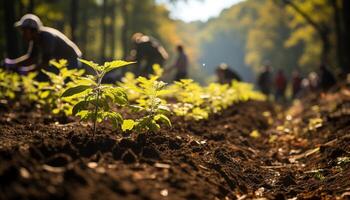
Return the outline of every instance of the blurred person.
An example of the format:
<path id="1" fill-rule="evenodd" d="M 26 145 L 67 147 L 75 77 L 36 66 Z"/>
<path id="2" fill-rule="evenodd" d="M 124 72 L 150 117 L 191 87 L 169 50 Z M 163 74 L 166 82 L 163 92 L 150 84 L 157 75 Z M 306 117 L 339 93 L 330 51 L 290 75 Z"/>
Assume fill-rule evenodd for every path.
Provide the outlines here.
<path id="1" fill-rule="evenodd" d="M 217 67 L 216 72 L 218 78 L 218 82 L 221 84 L 231 84 L 232 80 L 241 81 L 241 79 L 239 75 L 236 72 L 229 68 L 229 67 L 226 63 L 222 63 Z"/>
<path id="2" fill-rule="evenodd" d="M 294 70 L 292 74 L 292 97 L 293 99 L 298 97 L 302 86 L 301 83 L 302 85 L 302 78 L 300 74 L 299 70 Z"/>
<path id="3" fill-rule="evenodd" d="M 11 68 L 14 66 L 20 67 L 19 68 L 20 73 L 26 73 L 32 71 L 39 71 L 38 80 L 44 80 L 48 78 L 41 72 L 41 68 L 50 71 L 54 71 L 56 70 L 49 66 L 49 61 L 52 59 L 66 59 L 68 62 L 68 68 L 79 68 L 79 61 L 76 59 L 82 56 L 82 54 L 78 47 L 61 32 L 53 28 L 43 26 L 42 22 L 36 15 L 32 14 L 25 14 L 20 20 L 15 23 L 15 27 L 19 28 L 21 31 L 23 39 L 27 42 L 29 42 L 29 47 L 26 54 L 18 58 L 14 59 L 5 58 L 5 65 Z"/>
<path id="4" fill-rule="evenodd" d="M 128 60 L 135 61 L 137 62 L 137 69 L 135 69 L 135 73 L 136 75 L 147 76 L 147 75 L 152 73 L 153 70 L 152 67 L 154 64 L 158 64 L 162 66 L 164 63 L 168 58 L 168 54 L 164 48 L 157 39 L 154 38 L 150 36 L 145 35 L 142 33 L 135 33 L 132 37 L 132 47 Z"/>
<path id="5" fill-rule="evenodd" d="M 287 80 L 282 69 L 279 69 L 275 77 L 275 81 L 274 79 L 275 85 L 275 97 L 276 101 L 283 102 L 285 101 L 285 93 L 287 85 Z"/>
<path id="6" fill-rule="evenodd" d="M 258 75 L 257 82 L 258 86 L 262 93 L 263 93 L 267 96 L 269 96 L 271 91 L 271 86 L 272 82 L 271 73 L 271 69 L 269 65 L 267 64 L 265 65 L 263 65 L 261 73 Z"/>
<path id="7" fill-rule="evenodd" d="M 331 88 L 332 86 L 336 84 L 336 80 L 334 76 L 328 68 L 323 62 L 320 66 L 319 72 L 320 84 L 320 88 L 323 90 L 327 90 Z"/>
<path id="8" fill-rule="evenodd" d="M 319 87 L 319 77 L 317 73 L 315 72 L 310 72 L 308 76 L 309 90 L 312 91 L 316 91 Z"/>
<path id="9" fill-rule="evenodd" d="M 188 78 L 188 58 L 186 54 L 182 45 L 177 45 L 176 50 L 178 54 L 174 65 L 167 70 L 166 69 L 166 73 L 167 73 L 175 69 L 177 70 L 174 80 L 177 81 Z"/>

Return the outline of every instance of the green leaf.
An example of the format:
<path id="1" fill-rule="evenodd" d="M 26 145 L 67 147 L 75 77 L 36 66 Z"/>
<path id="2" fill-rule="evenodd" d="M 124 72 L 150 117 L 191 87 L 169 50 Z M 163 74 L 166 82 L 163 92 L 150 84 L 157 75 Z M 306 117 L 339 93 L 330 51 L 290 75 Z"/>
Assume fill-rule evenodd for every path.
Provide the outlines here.
<path id="1" fill-rule="evenodd" d="M 103 118 L 106 119 L 106 118 L 110 120 L 111 120 L 112 123 L 115 128 L 119 126 L 119 123 L 120 125 L 123 121 L 123 117 L 118 113 L 110 112 L 103 112 Z"/>
<path id="2" fill-rule="evenodd" d="M 86 121 L 90 119 L 93 119 L 94 117 L 93 113 L 89 111 L 85 110 L 83 110 L 79 112 L 75 115 L 81 118 L 81 120 Z"/>
<path id="3" fill-rule="evenodd" d="M 121 60 L 117 60 L 115 61 L 109 62 L 105 62 L 104 67 L 104 72 L 106 73 L 114 69 L 115 69 L 128 65 L 136 63 L 134 62 L 129 62 Z"/>
<path id="4" fill-rule="evenodd" d="M 95 86 L 97 85 L 95 81 L 93 79 L 85 77 L 80 77 L 79 79 L 75 81 L 76 84 L 81 85 L 91 85 Z"/>
<path id="5" fill-rule="evenodd" d="M 147 126 L 149 129 L 149 130 L 154 131 L 156 131 L 160 129 L 159 123 L 158 125 L 157 122 L 155 120 L 151 120 Z"/>
<path id="6" fill-rule="evenodd" d="M 52 72 L 47 71 L 42 69 L 41 71 L 45 74 L 50 78 L 50 80 L 57 78 L 58 75 Z"/>
<path id="7" fill-rule="evenodd" d="M 60 109 L 56 108 L 52 110 L 52 113 L 57 115 L 58 114 L 60 113 Z"/>
<path id="8" fill-rule="evenodd" d="M 79 103 L 75 104 L 72 110 L 72 115 L 74 116 L 78 113 L 83 110 L 86 110 L 88 106 L 89 102 L 87 101 L 80 101 L 82 102 L 77 102 Z"/>
<path id="9" fill-rule="evenodd" d="M 96 73 L 100 72 L 100 69 L 98 64 L 91 61 L 86 60 L 79 58 L 78 59 L 79 61 L 85 64 L 93 69 Z"/>
<path id="10" fill-rule="evenodd" d="M 128 120 L 124 120 L 122 125 L 122 129 L 123 131 L 132 130 L 135 125 L 136 124 L 134 120 L 130 119 L 126 119 Z"/>
<path id="11" fill-rule="evenodd" d="M 47 90 L 42 92 L 39 94 L 39 96 L 42 100 L 43 99 L 47 98 L 50 94 L 51 91 Z"/>
<path id="12" fill-rule="evenodd" d="M 107 87 L 103 89 L 104 94 L 110 98 L 114 102 L 115 102 L 120 105 L 124 105 L 128 104 L 128 100 L 125 92 L 120 88 Z"/>
<path id="13" fill-rule="evenodd" d="M 162 114 L 158 114 L 154 116 L 154 120 L 156 121 L 160 121 L 170 127 L 172 126 L 171 123 L 170 119 L 166 116 Z"/>
<path id="14" fill-rule="evenodd" d="M 69 88 L 63 92 L 64 93 L 60 96 L 63 97 L 67 97 L 72 96 L 79 93 L 83 92 L 91 87 L 87 85 L 77 85 L 79 86 Z"/>
<path id="15" fill-rule="evenodd" d="M 139 112 L 145 110 L 143 107 L 136 105 L 129 105 L 128 107 L 134 112 Z"/>

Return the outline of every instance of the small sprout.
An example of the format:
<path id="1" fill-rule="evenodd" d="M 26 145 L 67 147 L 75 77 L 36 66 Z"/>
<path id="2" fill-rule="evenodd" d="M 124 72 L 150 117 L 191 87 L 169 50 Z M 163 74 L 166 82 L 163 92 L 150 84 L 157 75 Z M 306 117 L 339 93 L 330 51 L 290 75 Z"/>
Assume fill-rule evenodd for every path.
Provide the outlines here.
<path id="1" fill-rule="evenodd" d="M 322 127 L 323 125 L 323 120 L 320 118 L 311 118 L 313 119 L 309 119 L 308 128 L 310 131 L 315 130 L 318 128 Z"/>
<path id="2" fill-rule="evenodd" d="M 16 98 L 16 93 L 20 91 L 20 78 L 18 74 L 10 72 L 8 72 L 2 69 L 0 69 L 0 100 L 11 100 Z"/>
<path id="3" fill-rule="evenodd" d="M 275 142 L 278 138 L 278 136 L 276 135 L 270 135 L 269 139 L 269 143 L 271 143 Z"/>
<path id="4" fill-rule="evenodd" d="M 110 120 L 115 128 L 119 127 L 123 122 L 122 116 L 118 113 L 112 111 L 112 104 L 123 106 L 128 104 L 127 96 L 123 89 L 112 85 L 102 84 L 102 80 L 106 73 L 110 71 L 133 63 L 119 60 L 110 62 L 105 62 L 104 65 L 99 65 L 91 61 L 80 59 L 81 62 L 87 65 L 94 70 L 95 76 L 90 75 L 81 78 L 77 80 L 73 86 L 65 90 L 61 96 L 63 98 L 75 97 L 80 100 L 75 104 L 72 110 L 72 114 L 80 117 L 84 121 L 93 121 L 93 132 L 95 136 L 97 124 L 105 120 Z"/>
<path id="5" fill-rule="evenodd" d="M 166 88 L 166 83 L 158 80 L 162 72 L 157 69 L 157 65 L 155 65 L 154 68 L 155 73 L 148 78 L 143 77 L 139 77 L 135 80 L 138 81 L 132 85 L 133 86 L 129 85 L 132 89 L 137 95 L 139 99 L 136 99 L 137 105 L 130 105 L 129 107 L 133 110 L 139 112 L 144 113 L 144 116 L 138 119 L 134 120 L 129 119 L 124 121 L 122 127 L 123 131 L 134 129 L 139 132 L 150 131 L 154 132 L 160 129 L 160 123 L 167 125 L 169 127 L 171 127 L 171 122 L 167 116 L 170 114 L 170 110 L 168 107 L 167 103 L 163 97 L 170 94 L 172 92 Z"/>
<path id="6" fill-rule="evenodd" d="M 126 119 L 128 120 L 124 120 L 122 126 L 122 131 L 129 131 L 133 129 L 135 125 L 136 124 L 134 120 L 130 119 Z"/>
<path id="7" fill-rule="evenodd" d="M 255 139 L 259 138 L 261 135 L 259 131 L 258 130 L 254 130 L 250 133 L 250 137 L 251 137 Z"/>

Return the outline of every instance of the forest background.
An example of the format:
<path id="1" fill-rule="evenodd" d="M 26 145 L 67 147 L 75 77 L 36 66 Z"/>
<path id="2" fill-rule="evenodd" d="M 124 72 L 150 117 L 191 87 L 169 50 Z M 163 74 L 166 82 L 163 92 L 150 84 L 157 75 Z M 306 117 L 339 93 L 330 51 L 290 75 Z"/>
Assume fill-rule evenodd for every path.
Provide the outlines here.
<path id="1" fill-rule="evenodd" d="M 170 18 L 169 4 L 176 3 L 181 0 L 81 0 L 1 0 L 0 15 L 0 59 L 18 57 L 26 52 L 27 46 L 21 39 L 19 31 L 13 27 L 14 22 L 27 13 L 33 13 L 39 16 L 45 25 L 58 29 L 64 33 L 79 46 L 83 53 L 84 58 L 102 63 L 106 60 L 125 59 L 130 51 L 132 33 L 141 32 L 159 39 L 171 56 L 165 67 L 170 67 L 176 56 L 175 47 L 178 43 L 184 45 L 190 60 L 190 77 L 202 83 L 207 83 L 215 79 L 214 73 L 215 69 L 220 63 L 225 62 L 242 76 L 245 81 L 253 82 L 262 65 L 267 64 L 271 65 L 274 71 L 282 68 L 287 74 L 291 74 L 293 70 L 298 69 L 304 74 L 315 71 L 321 63 L 327 63 L 336 75 L 349 70 L 349 34 L 349 12 L 344 12 L 349 9 L 349 0 L 246 0 L 236 4 L 222 11 L 219 16 L 211 18 L 207 21 L 184 22 Z M 166 79 L 171 79 L 171 73 Z"/>

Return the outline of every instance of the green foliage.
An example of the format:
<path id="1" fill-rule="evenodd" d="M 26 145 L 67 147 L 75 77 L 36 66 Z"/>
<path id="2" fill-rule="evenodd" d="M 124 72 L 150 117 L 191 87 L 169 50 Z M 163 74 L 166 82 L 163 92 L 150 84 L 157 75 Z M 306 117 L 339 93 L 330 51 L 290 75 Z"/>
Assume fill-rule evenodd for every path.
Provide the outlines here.
<path id="1" fill-rule="evenodd" d="M 128 96 L 129 101 L 135 101 L 139 98 L 140 94 L 137 90 L 137 84 L 138 82 L 135 76 L 132 72 L 126 72 L 125 76 L 122 78 L 121 82 L 118 82 L 117 85 L 118 85 L 123 88 L 124 88 Z"/>
<path id="2" fill-rule="evenodd" d="M 234 81 L 230 85 L 226 84 L 222 85 L 217 83 L 212 83 L 206 87 L 202 87 L 198 84 L 189 79 L 184 79 L 177 82 L 171 87 L 172 93 L 178 102 L 172 105 L 172 109 L 177 116 L 182 116 L 186 119 L 192 119 L 196 120 L 207 119 L 209 115 L 213 113 L 217 113 L 227 108 L 237 102 L 252 100 L 265 100 L 265 96 L 262 94 L 253 90 L 253 85 L 246 83 Z"/>
<path id="3" fill-rule="evenodd" d="M 137 78 L 137 83 L 134 87 L 134 90 L 139 93 L 139 97 L 136 101 L 138 105 L 129 106 L 135 111 L 144 113 L 144 116 L 138 119 L 134 120 L 125 120 L 122 127 L 124 131 L 134 129 L 140 132 L 150 131 L 154 132 L 160 129 L 160 122 L 170 127 L 171 126 L 171 122 L 167 116 L 170 114 L 170 111 L 166 103 L 168 103 L 162 97 L 168 94 L 170 91 L 166 89 L 166 85 L 164 82 L 156 80 L 160 77 L 154 75 L 150 78 L 140 77 Z"/>
<path id="4" fill-rule="evenodd" d="M 179 81 L 175 81 L 175 83 L 171 88 L 172 91 L 173 89 L 173 94 L 177 94 L 175 96 L 177 103 L 173 104 L 172 107 L 173 110 L 176 115 L 185 117 L 185 119 L 194 119 L 196 120 L 207 119 L 209 114 L 206 110 L 202 108 L 203 103 L 204 105 L 205 98 L 204 94 L 203 89 L 199 84 L 190 79 L 183 79 Z"/>
<path id="5" fill-rule="evenodd" d="M 104 65 L 99 65 L 91 61 L 80 59 L 80 61 L 90 67 L 95 72 L 94 76 L 90 75 L 82 77 L 75 81 L 73 85 L 64 91 L 61 95 L 62 99 L 71 98 L 76 98 L 78 101 L 74 105 L 72 109 L 72 114 L 80 117 L 84 121 L 93 121 L 94 125 L 94 135 L 97 127 L 96 124 L 101 122 L 105 120 L 110 120 L 115 128 L 118 128 L 124 122 L 122 117 L 119 113 L 112 111 L 113 105 L 123 106 L 128 104 L 128 100 L 126 94 L 122 88 L 111 85 L 106 84 L 102 84 L 102 80 L 105 74 L 110 71 L 133 63 L 134 62 L 127 62 L 119 60 L 110 62 L 105 62 Z"/>
<path id="6" fill-rule="evenodd" d="M 45 109 L 55 114 L 59 114 L 70 115 L 72 111 L 72 106 L 76 100 L 75 98 L 67 99 L 62 99 L 60 98 L 62 94 L 65 89 L 72 86 L 84 72 L 84 70 L 72 69 L 67 69 L 67 60 L 58 60 L 60 61 L 51 60 L 50 63 L 51 65 L 59 70 L 58 74 L 44 70 L 41 71 L 49 77 L 49 82 L 41 82 L 37 83 L 33 82 L 33 85 L 37 84 L 38 90 L 39 104 L 43 105 Z M 32 87 L 28 89 L 33 89 Z"/>
<path id="7" fill-rule="evenodd" d="M 118 85 L 126 90 L 126 93 L 127 91 L 129 101 L 135 101 L 141 97 L 142 92 L 140 92 L 140 88 L 137 86 L 139 83 L 139 81 L 132 72 L 126 72 L 125 76 L 122 78 L 121 82 L 117 82 Z M 150 74 L 148 78 L 158 80 L 160 76 L 161 77 L 162 77 L 164 70 L 157 64 L 155 64 L 152 66 L 153 70 L 153 74 Z"/>
<path id="8" fill-rule="evenodd" d="M 38 85 L 39 85 L 38 81 L 34 80 L 37 75 L 37 73 L 36 72 L 32 72 L 25 76 L 21 76 L 21 83 L 23 91 L 24 96 L 23 99 L 28 102 L 32 103 L 33 102 L 39 102 L 38 89 Z"/>
<path id="9" fill-rule="evenodd" d="M 15 93 L 20 91 L 20 78 L 18 74 L 14 73 L 8 72 L 2 69 L 0 69 L 0 100 L 11 100 L 15 99 L 16 95 L 17 94 Z"/>

